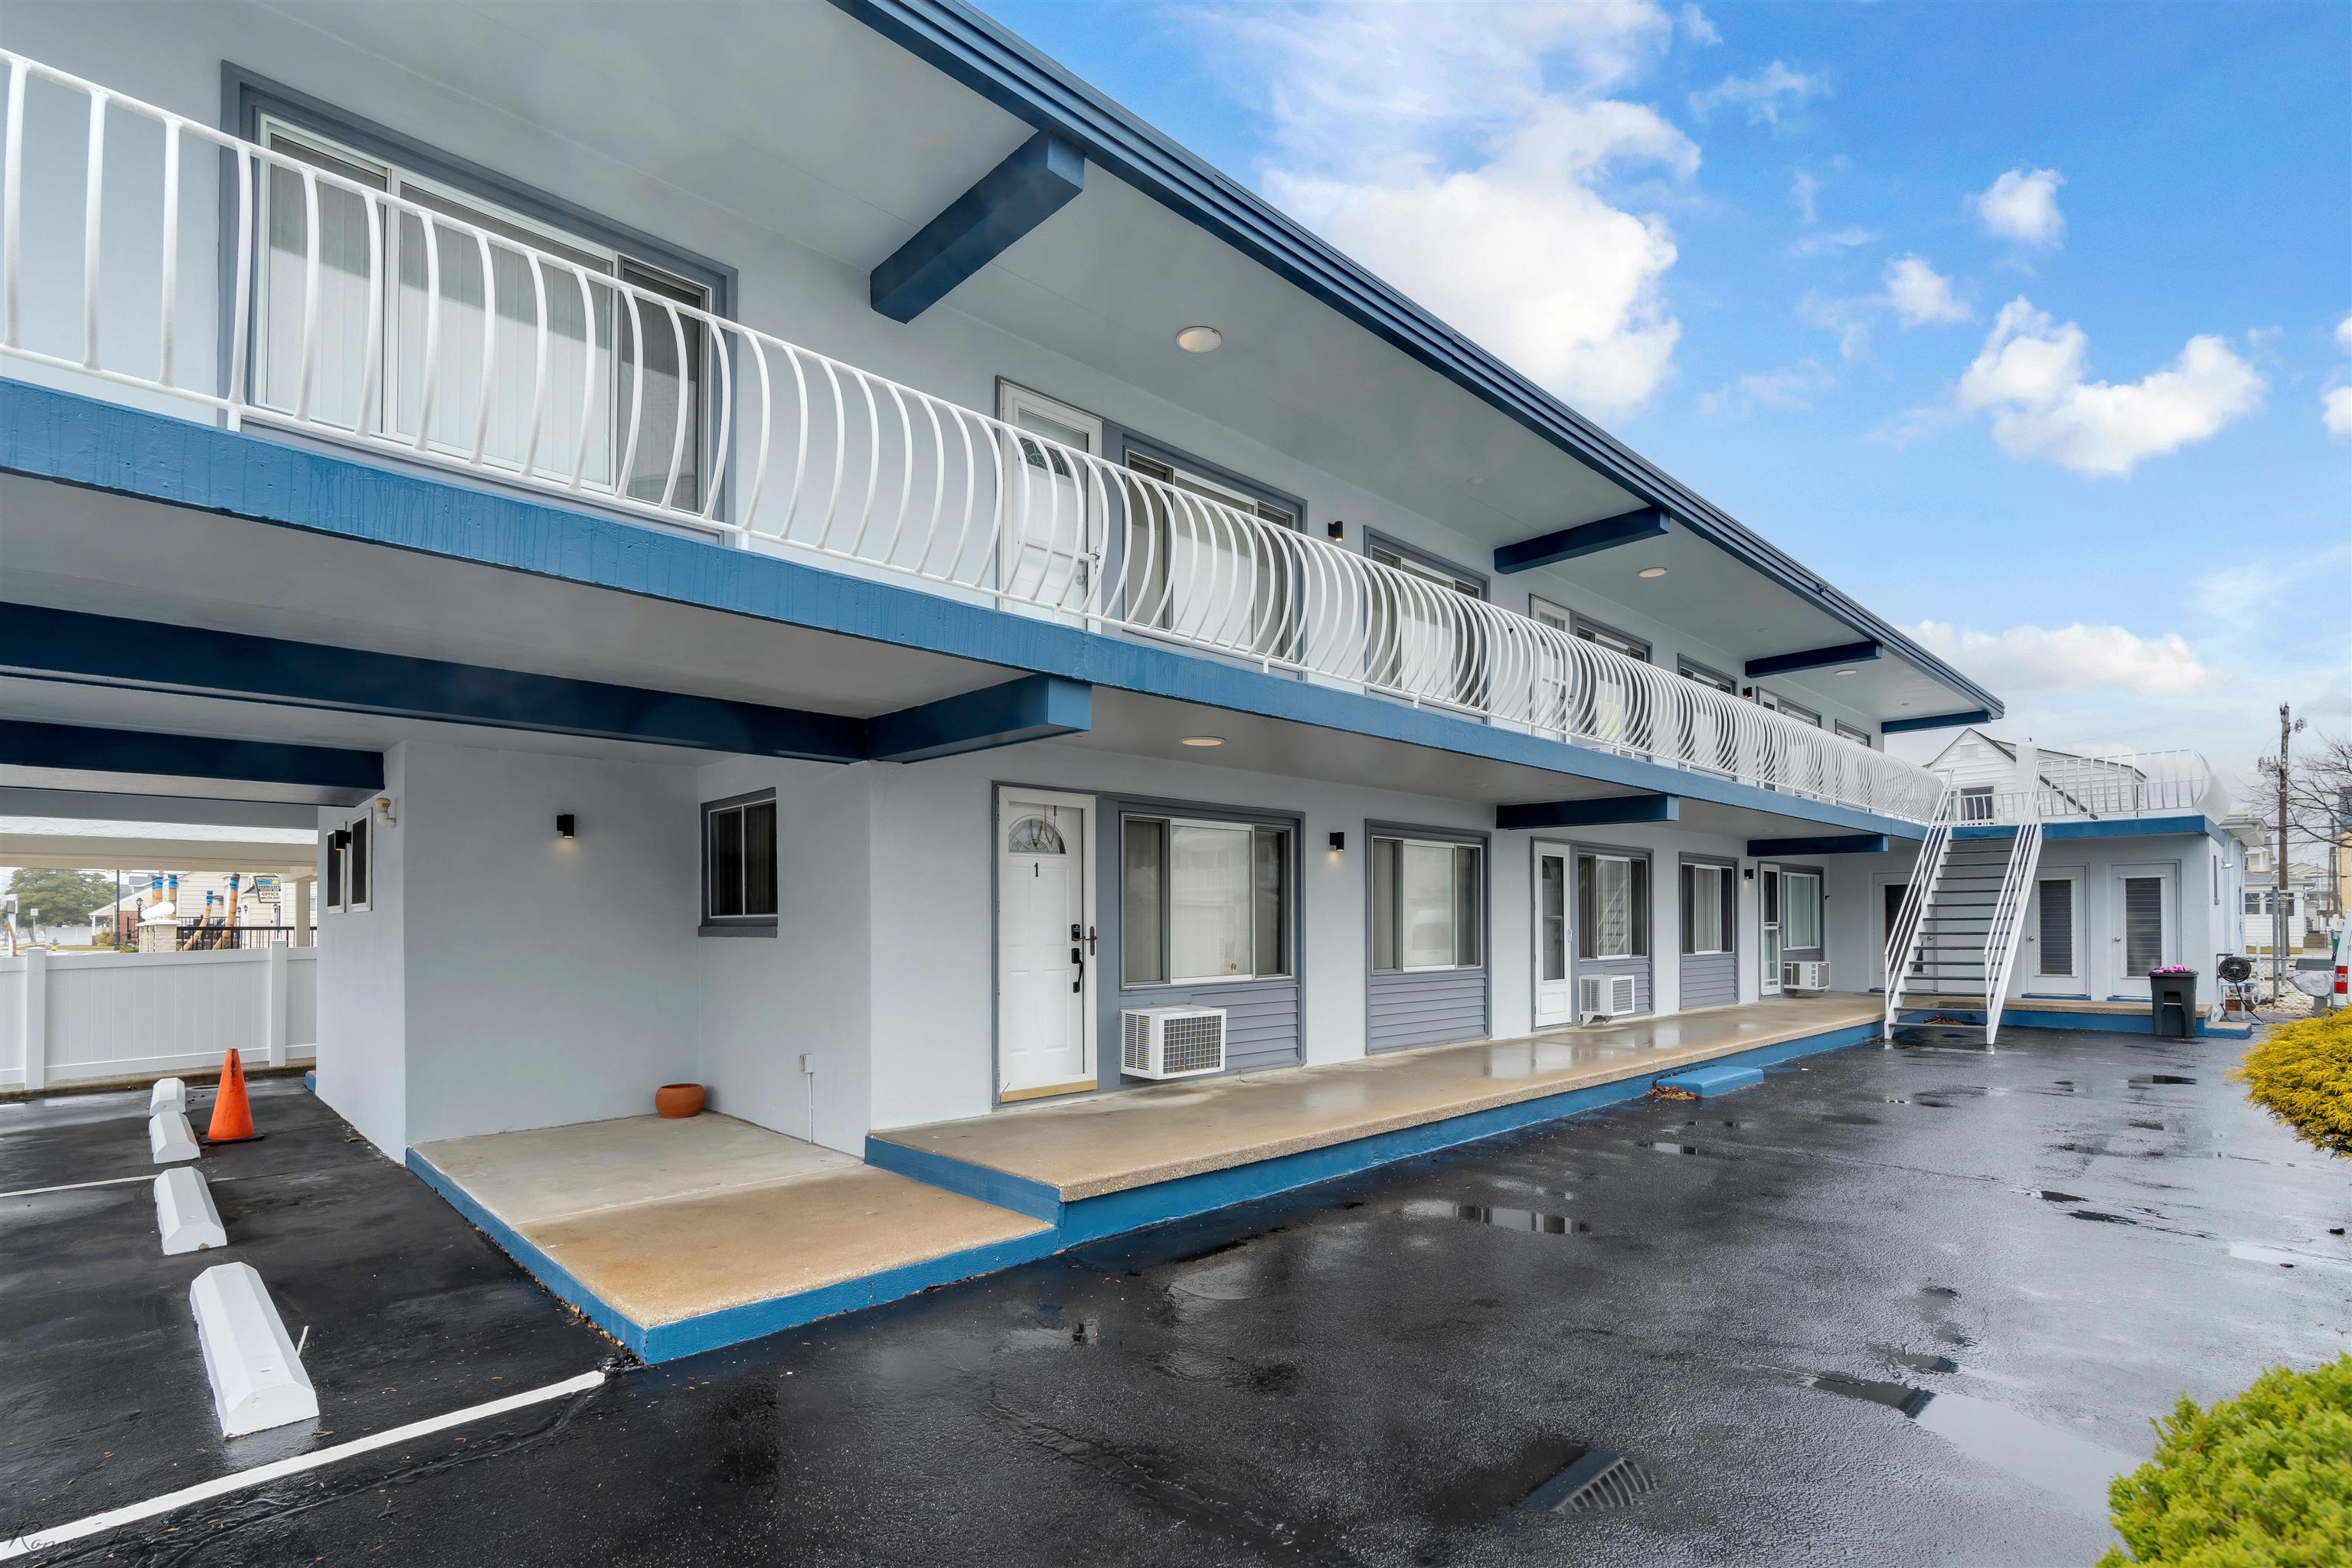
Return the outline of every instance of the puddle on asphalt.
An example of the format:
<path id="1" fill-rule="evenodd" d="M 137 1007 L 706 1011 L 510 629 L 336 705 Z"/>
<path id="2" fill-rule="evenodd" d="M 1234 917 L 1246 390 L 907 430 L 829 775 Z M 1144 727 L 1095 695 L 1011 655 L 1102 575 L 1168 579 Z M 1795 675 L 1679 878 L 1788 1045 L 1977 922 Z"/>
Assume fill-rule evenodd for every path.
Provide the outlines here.
<path id="1" fill-rule="evenodd" d="M 2027 1194 L 2053 1204 L 2072 1204 L 2085 1201 L 2080 1195 L 2047 1189 L 2027 1189 Z"/>
<path id="2" fill-rule="evenodd" d="M 2151 1074 L 2134 1077 L 2127 1080 L 2127 1087 L 2139 1088 L 2170 1085 L 2195 1085 L 2199 1080 L 2195 1077 L 2168 1074 Z"/>
<path id="3" fill-rule="evenodd" d="M 2352 1267 L 2352 1260 L 2320 1254 L 2248 1243 L 2233 1243 L 2228 1248 L 2230 1256 L 2236 1258 L 2287 1268 L 2307 1265 L 2338 1268 Z"/>
<path id="4" fill-rule="evenodd" d="M 2130 1226 L 2137 1226 L 2139 1221 L 2122 1215 L 2107 1212 L 2084 1209 L 2071 1211 L 2071 1217 L 2095 1222 Z"/>
<path id="5" fill-rule="evenodd" d="M 1672 1141 L 1642 1141 L 1636 1146 L 1664 1153 L 1685 1155 L 1697 1155 L 1703 1153 L 1700 1147 Z"/>
<path id="6" fill-rule="evenodd" d="M 1588 1447 L 1556 1436 L 1539 1436 L 1528 1442 L 1517 1453 L 1494 1466 L 1460 1478 L 1438 1494 L 1429 1510 L 1432 1521 L 1442 1526 L 1461 1527 L 1483 1523 L 1507 1510 L 1531 1501 L 1591 1451 Z"/>
<path id="7" fill-rule="evenodd" d="M 1949 1357 L 1921 1352 L 1895 1351 L 1883 1347 L 1874 1347 L 1898 1363 L 1915 1371 L 1926 1373 L 1955 1373 L 1959 1370 L 1958 1363 Z"/>
<path id="8" fill-rule="evenodd" d="M 1591 1233 L 1591 1225 L 1570 1216 L 1517 1208 L 1458 1204 L 1436 1200 L 1421 1200 L 1406 1203 L 1400 1212 L 1410 1218 L 1452 1218 L 1512 1230 L 1548 1235 L 1576 1235 Z"/>
<path id="9" fill-rule="evenodd" d="M 1877 1118 L 1855 1112 L 1834 1112 L 1826 1114 L 1822 1118 L 1828 1122 L 1843 1125 L 1874 1126 L 1882 1124 Z"/>
<path id="10" fill-rule="evenodd" d="M 2167 1131 L 2167 1124 L 2159 1121 L 2131 1121 L 2126 1123 L 2131 1128 L 2143 1131 Z"/>
<path id="11" fill-rule="evenodd" d="M 1909 1102 L 1918 1107 L 1933 1109 L 1954 1109 L 1948 1100 L 1927 1098 L 1916 1098 Z"/>
<path id="12" fill-rule="evenodd" d="M 1977 1459 L 2053 1491 L 2084 1510 L 2104 1514 L 2108 1480 L 2136 1465 L 2137 1460 L 1990 1400 L 1916 1388 L 1901 1384 L 1826 1373 L 1811 1380 L 1812 1388 L 1892 1408 Z"/>

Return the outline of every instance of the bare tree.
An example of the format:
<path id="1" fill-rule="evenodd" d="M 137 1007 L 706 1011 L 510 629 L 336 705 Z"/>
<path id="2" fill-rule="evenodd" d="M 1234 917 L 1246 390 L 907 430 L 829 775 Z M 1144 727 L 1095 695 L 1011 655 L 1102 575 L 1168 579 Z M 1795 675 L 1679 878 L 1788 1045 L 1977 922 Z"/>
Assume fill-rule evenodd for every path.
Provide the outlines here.
<path id="1" fill-rule="evenodd" d="M 2332 870 L 2338 849 L 2352 847 L 2352 740 L 2315 731 L 2303 742 L 2287 771 L 2283 799 L 2290 854 L 2298 840 L 2322 849 Z M 2276 757 L 2265 758 L 2261 772 L 2265 784 L 2249 813 L 2264 825 L 2266 837 L 2275 837 L 2280 828 L 2281 801 Z M 2289 879 L 2287 868 L 2281 868 L 2282 886 Z M 2336 889 L 2339 901 L 2347 889 Z"/>

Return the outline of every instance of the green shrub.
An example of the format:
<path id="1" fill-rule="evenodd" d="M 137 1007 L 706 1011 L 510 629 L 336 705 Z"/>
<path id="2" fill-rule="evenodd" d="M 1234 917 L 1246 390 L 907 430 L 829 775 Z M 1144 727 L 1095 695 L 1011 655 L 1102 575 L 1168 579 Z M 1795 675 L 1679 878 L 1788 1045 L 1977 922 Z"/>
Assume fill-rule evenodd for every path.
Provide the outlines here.
<path id="1" fill-rule="evenodd" d="M 2352 1010 L 2340 1010 L 2323 1016 L 2279 1027 L 2251 1047 L 2232 1076 L 2249 1086 L 2250 1098 L 2289 1125 L 2304 1140 L 2324 1151 L 2342 1155 L 2352 1154 Z"/>
<path id="2" fill-rule="evenodd" d="M 2352 1561 L 2352 1353 L 2308 1373 L 2273 1367 L 2242 1394 L 2204 1409 L 2184 1395 L 2169 1418 L 2157 1422 L 2158 1446 L 2150 1462 L 2110 1483 L 2112 1520 L 2125 1544 L 2103 1554 L 2098 1568 L 2163 1564 L 2165 1568 L 2337 1568 Z"/>

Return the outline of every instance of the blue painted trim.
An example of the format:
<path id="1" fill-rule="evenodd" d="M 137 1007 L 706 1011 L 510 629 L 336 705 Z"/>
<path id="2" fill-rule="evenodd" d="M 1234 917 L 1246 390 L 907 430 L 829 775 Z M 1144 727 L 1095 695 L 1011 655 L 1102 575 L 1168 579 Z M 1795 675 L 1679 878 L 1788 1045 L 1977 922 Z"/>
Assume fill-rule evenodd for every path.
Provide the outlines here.
<path id="1" fill-rule="evenodd" d="M 26 672 L 153 689 L 268 698 L 294 705 L 778 757 L 854 762 L 866 756 L 864 725 L 854 718 L 600 682 L 0 602 L 0 666 Z M 158 647 L 172 650 L 161 664 L 151 654 Z"/>
<path id="2" fill-rule="evenodd" d="M 1307 228 L 1191 153 L 962 0 L 832 0 L 835 5 L 1024 122 L 1071 138 L 1091 161 L 1538 435 L 1646 504 L 1657 506 L 1805 602 L 1889 647 L 1957 693 L 1999 713 L 2000 701 L 1882 619 L 1422 308 Z"/>
<path id="3" fill-rule="evenodd" d="M 1496 574 L 1511 574 L 1649 539 L 1664 537 L 1671 529 L 1667 513 L 1654 505 L 1496 548 L 1492 561 Z"/>
<path id="4" fill-rule="evenodd" d="M 1669 794 L 1534 803 L 1499 805 L 1496 809 L 1496 827 L 1499 830 L 1533 829 L 1645 823 L 1679 822 L 1681 799 Z"/>
<path id="5" fill-rule="evenodd" d="M 507 1223 L 491 1213 L 460 1185 L 412 1147 L 405 1152 L 404 1164 L 472 1225 L 488 1237 L 551 1293 L 576 1309 L 599 1328 L 633 1352 L 644 1357 L 646 1329 L 585 1288 L 577 1279 Z"/>
<path id="6" fill-rule="evenodd" d="M 1091 727 L 1093 689 L 1090 685 L 1049 675 L 1035 675 L 874 718 L 866 722 L 866 752 L 871 760 L 907 763 L 928 760 L 1088 731 Z"/>
<path id="7" fill-rule="evenodd" d="M 885 1134 L 868 1134 L 863 1152 L 866 1163 L 1055 1225 L 1061 1223 L 1064 1206 L 1058 1188 L 1024 1177 L 895 1142 Z"/>
<path id="8" fill-rule="evenodd" d="M 0 470 L 848 636 L 1118 689 L 1515 763 L 1618 785 L 1916 840 L 1927 831 L 1917 824 L 1550 740 L 1436 711 L 1034 616 L 1009 613 L 677 532 L 109 403 L 0 376 Z"/>
<path id="9" fill-rule="evenodd" d="M 359 793 L 381 790 L 384 777 L 380 752 L 291 743 L 255 742 L 0 719 L 0 765 L 148 776 L 263 783 L 324 791 Z"/>
<path id="10" fill-rule="evenodd" d="M 1751 839 L 1747 843 L 1746 851 L 1750 858 L 1771 858 L 1797 856 L 1882 853 L 1889 848 L 1887 837 L 1880 835 Z"/>
<path id="11" fill-rule="evenodd" d="M 2038 1028 L 2153 1035 L 2153 1017 L 2147 1014 L 2116 1014 L 2099 1012 L 2072 1012 L 2045 1008 L 2021 1008 L 2005 1005 L 2000 1016 L 2002 1028 Z M 1981 1026 L 1985 1019 L 1984 1009 L 1912 1008 L 1905 1007 L 1899 1022 L 1916 1024 L 1932 1014 L 1967 1025 Z M 2197 1036 L 2242 1038 L 2251 1036 L 2252 1025 L 2212 1024 L 2200 1013 L 2194 1026 Z"/>
<path id="12" fill-rule="evenodd" d="M 2123 818 L 2044 823 L 2042 833 L 2044 840 L 2099 839 L 2140 837 L 2207 836 L 2214 826 L 2201 814 L 2145 818 Z M 1951 837 L 1959 840 L 2014 838 L 2018 828 L 2013 825 L 1983 825 L 1954 827 Z"/>
<path id="13" fill-rule="evenodd" d="M 1885 649 L 1874 639 L 1766 657 L 1747 660 L 1744 667 L 1746 677 L 1759 678 L 1823 668 L 1880 660 Z"/>
<path id="14" fill-rule="evenodd" d="M 1991 707 L 1930 716 L 1902 717 L 1882 721 L 1879 727 L 1882 734 L 1948 728 L 1989 722 L 2000 716 L 2001 710 Z"/>
<path id="15" fill-rule="evenodd" d="M 872 309 L 894 321 L 910 322 L 1076 196 L 1083 188 L 1086 157 L 1077 145 L 1048 131 L 1039 131 L 950 205 L 872 271 L 868 286 Z"/>
<path id="16" fill-rule="evenodd" d="M 1761 1084 L 1765 1079 L 1761 1068 L 1751 1067 L 1709 1065 L 1699 1068 L 1676 1072 L 1654 1079 L 1654 1087 L 1680 1089 L 1704 1098 L 1714 1097 Z"/>

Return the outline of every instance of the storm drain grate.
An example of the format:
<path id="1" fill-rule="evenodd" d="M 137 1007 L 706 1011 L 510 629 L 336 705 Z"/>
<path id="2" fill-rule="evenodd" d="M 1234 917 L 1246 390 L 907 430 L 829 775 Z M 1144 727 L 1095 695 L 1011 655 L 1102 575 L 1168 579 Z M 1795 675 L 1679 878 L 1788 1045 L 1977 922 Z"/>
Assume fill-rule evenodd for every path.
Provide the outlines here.
<path id="1" fill-rule="evenodd" d="M 1622 1507 L 1654 1489 L 1655 1482 L 1638 1464 L 1620 1453 L 1593 1448 L 1586 1452 L 1527 1498 L 1526 1507 L 1563 1513 Z"/>

